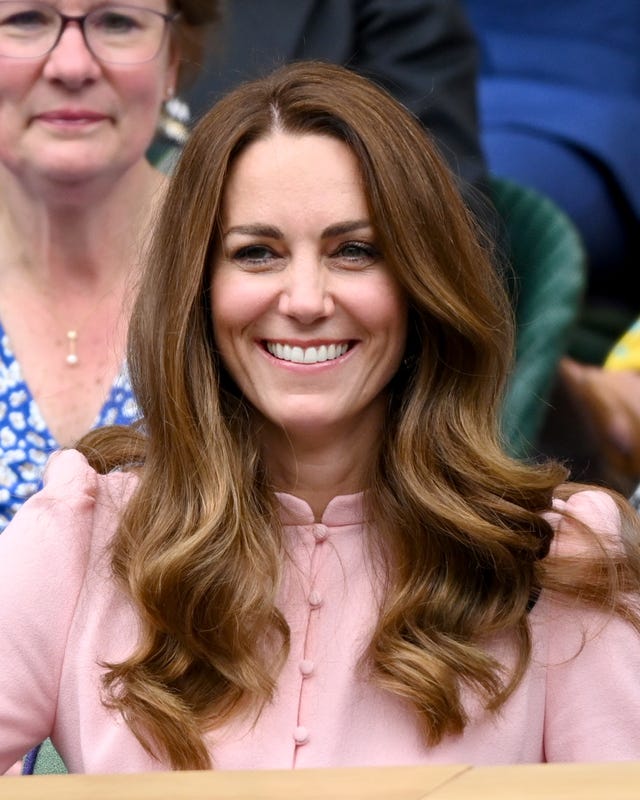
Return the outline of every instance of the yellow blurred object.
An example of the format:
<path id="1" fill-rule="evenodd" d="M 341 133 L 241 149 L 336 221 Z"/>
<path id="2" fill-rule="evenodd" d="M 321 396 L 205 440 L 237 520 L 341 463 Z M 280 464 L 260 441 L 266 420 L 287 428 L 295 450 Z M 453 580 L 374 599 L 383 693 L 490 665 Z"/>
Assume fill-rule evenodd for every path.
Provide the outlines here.
<path id="1" fill-rule="evenodd" d="M 627 370 L 633 370 L 640 371 L 640 319 L 638 319 L 622 336 L 617 342 L 611 350 L 604 363 L 604 368 L 608 370 L 620 371 Z"/>

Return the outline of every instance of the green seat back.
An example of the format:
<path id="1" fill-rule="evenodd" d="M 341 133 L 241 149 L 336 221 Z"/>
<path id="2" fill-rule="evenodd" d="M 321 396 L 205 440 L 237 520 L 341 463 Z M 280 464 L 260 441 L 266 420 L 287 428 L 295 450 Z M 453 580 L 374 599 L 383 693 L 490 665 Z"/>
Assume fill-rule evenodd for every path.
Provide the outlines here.
<path id="1" fill-rule="evenodd" d="M 517 331 L 515 367 L 509 381 L 503 412 L 502 427 L 509 452 L 518 457 L 528 457 L 535 453 L 536 441 L 544 418 L 546 406 L 559 360 L 565 354 L 571 331 L 579 312 L 586 284 L 586 268 L 585 253 L 579 233 L 568 217 L 549 199 L 537 192 L 507 179 L 491 177 L 492 200 L 505 225 L 509 259 L 513 270 L 509 278 L 514 299 Z"/>

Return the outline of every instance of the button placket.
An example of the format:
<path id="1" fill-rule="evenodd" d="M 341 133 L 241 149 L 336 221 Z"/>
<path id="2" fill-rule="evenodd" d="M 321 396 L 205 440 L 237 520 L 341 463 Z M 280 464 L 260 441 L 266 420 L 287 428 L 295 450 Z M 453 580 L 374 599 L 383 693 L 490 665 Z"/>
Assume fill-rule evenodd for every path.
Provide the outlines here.
<path id="1" fill-rule="evenodd" d="M 309 698 L 314 691 L 312 678 L 316 668 L 314 659 L 315 629 L 318 624 L 319 610 L 323 604 L 323 595 L 316 585 L 319 572 L 326 550 L 322 545 L 327 540 L 329 533 L 327 526 L 322 524 L 314 524 L 308 528 L 313 536 L 314 542 L 313 551 L 310 563 L 309 588 L 307 599 L 309 607 L 306 633 L 303 651 L 303 657 L 298 664 L 301 679 L 297 725 L 293 732 L 293 737 L 296 749 L 307 744 L 311 737 L 311 731 L 305 723 L 305 709 Z"/>

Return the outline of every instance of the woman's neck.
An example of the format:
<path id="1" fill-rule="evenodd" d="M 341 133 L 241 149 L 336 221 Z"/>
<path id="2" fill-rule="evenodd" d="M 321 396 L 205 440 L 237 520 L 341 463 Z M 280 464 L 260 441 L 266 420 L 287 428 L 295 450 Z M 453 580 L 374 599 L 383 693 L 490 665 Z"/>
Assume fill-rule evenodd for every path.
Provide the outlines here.
<path id="1" fill-rule="evenodd" d="M 309 436 L 308 432 L 298 435 L 266 424 L 260 433 L 268 471 L 276 490 L 292 494 L 306 501 L 312 509 L 315 519 L 319 521 L 328 503 L 336 496 L 356 493 L 368 488 L 370 476 L 378 454 L 383 418 L 376 419 L 369 417 L 361 424 L 352 420 L 346 422 L 343 426 Z"/>
<path id="2" fill-rule="evenodd" d="M 128 273 L 131 263 L 136 262 L 151 220 L 163 195 L 165 178 L 145 162 L 141 162 L 108 186 L 72 187 L 39 195 L 0 167 L 0 268 L 3 272 L 17 270 L 24 278 L 40 286 L 55 287 L 56 291 L 64 292 L 68 286 L 100 291 L 104 283 L 112 282 L 116 272 Z"/>

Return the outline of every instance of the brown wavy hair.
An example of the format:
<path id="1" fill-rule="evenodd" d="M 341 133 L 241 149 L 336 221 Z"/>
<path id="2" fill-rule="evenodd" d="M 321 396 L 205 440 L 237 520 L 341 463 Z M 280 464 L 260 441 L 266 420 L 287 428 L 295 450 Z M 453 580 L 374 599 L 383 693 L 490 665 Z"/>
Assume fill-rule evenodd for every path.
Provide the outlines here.
<path id="1" fill-rule="evenodd" d="M 140 613 L 142 634 L 136 651 L 122 663 L 108 665 L 105 681 L 107 702 L 120 711 L 146 749 L 180 769 L 211 766 L 202 734 L 247 709 L 256 713 L 272 698 L 290 633 L 275 602 L 285 555 L 267 469 L 246 403 L 228 383 L 213 340 L 209 298 L 213 253 L 220 239 L 222 199 L 230 166 L 246 146 L 274 131 L 332 136 L 346 143 L 356 156 L 381 252 L 408 297 L 410 323 L 405 359 L 389 390 L 389 412 L 366 494 L 387 565 L 380 618 L 363 662 L 372 680 L 410 701 L 419 715 L 428 745 L 463 730 L 467 720 L 460 690 L 466 684 L 479 693 L 488 708 L 497 710 L 520 680 L 530 657 L 528 610 L 541 588 L 555 589 L 637 619 L 624 603 L 622 591 L 639 588 L 637 548 L 616 560 L 603 552 L 573 565 L 547 557 L 554 530 L 542 516 L 566 473 L 558 464 L 527 465 L 506 456 L 499 434 L 499 414 L 513 347 L 512 314 L 501 281 L 441 158 L 418 122 L 381 89 L 341 67 L 300 62 L 237 89 L 214 107 L 195 129 L 172 180 L 153 243 L 130 327 L 129 364 L 144 422 L 138 430 L 106 428 L 87 436 L 79 447 L 101 471 L 138 464 L 139 486 L 123 514 L 113 546 L 113 571 Z M 482 645 L 492 634 L 510 633 L 519 659 L 508 675 Z"/>

